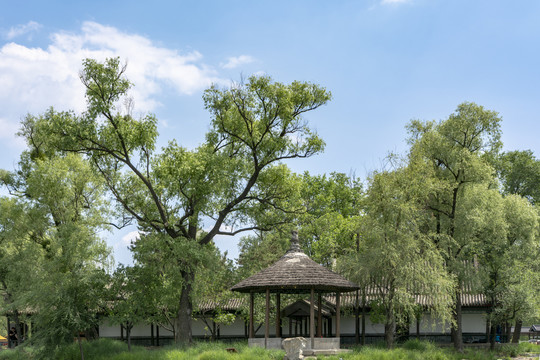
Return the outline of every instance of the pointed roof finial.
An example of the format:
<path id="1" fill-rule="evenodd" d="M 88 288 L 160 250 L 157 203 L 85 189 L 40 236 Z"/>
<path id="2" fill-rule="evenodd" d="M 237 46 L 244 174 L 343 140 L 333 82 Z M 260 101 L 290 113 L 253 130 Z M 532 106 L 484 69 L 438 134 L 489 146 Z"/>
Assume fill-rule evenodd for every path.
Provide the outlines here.
<path id="1" fill-rule="evenodd" d="M 301 251 L 300 244 L 299 246 L 298 231 L 296 230 L 292 230 L 291 233 L 292 235 L 290 243 L 290 250 L 295 251 Z"/>

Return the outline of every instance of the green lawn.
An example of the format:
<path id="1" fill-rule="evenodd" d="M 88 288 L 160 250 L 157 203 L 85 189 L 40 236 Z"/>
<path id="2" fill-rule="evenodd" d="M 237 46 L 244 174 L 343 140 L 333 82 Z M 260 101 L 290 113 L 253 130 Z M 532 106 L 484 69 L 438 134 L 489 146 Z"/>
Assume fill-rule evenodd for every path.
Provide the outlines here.
<path id="1" fill-rule="evenodd" d="M 184 349 L 172 347 L 149 349 L 142 347 L 134 347 L 131 352 L 127 352 L 127 345 L 121 342 L 107 339 L 102 339 L 84 344 L 85 359 L 90 360 L 186 360 L 237 360 L 258 359 L 267 360 L 283 358 L 284 351 L 269 351 L 257 348 L 248 348 L 246 343 L 225 344 L 218 342 L 200 342 L 191 347 Z M 540 352 L 540 346 L 523 343 L 518 346 L 507 345 L 502 347 L 493 353 L 482 349 L 466 349 L 464 354 L 455 353 L 451 348 L 440 348 L 431 343 L 413 340 L 406 343 L 392 350 L 371 346 L 354 349 L 353 353 L 323 358 L 327 360 L 416 360 L 459 360 L 463 359 L 474 360 L 483 360 L 508 359 L 519 354 Z M 16 351 L 8 350 L 0 351 L 0 359 L 39 359 L 37 352 L 31 347 L 20 346 Z M 80 359 L 78 347 L 75 343 L 67 347 L 60 349 L 54 354 L 46 354 L 45 359 L 72 360 Z M 230 353 L 225 350 L 230 346 L 236 349 L 238 353 Z"/>

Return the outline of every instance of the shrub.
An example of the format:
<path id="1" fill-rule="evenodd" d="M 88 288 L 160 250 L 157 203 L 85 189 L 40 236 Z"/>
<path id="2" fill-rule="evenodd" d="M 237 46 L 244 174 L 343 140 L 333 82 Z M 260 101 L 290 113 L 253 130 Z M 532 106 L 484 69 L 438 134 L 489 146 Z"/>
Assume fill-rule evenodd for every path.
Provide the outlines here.
<path id="1" fill-rule="evenodd" d="M 404 349 L 411 350 L 423 351 L 432 350 L 436 348 L 434 344 L 432 342 L 426 341 L 422 341 L 417 339 L 413 339 L 405 342 L 402 346 Z"/>

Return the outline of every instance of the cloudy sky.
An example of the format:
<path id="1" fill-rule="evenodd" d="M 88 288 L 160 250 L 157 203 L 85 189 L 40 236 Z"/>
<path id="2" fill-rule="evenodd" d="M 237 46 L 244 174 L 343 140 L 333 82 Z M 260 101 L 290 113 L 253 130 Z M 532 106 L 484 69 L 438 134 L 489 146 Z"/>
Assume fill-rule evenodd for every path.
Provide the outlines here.
<path id="1" fill-rule="evenodd" d="M 317 82 L 333 92 L 334 99 L 329 105 L 309 115 L 308 119 L 327 144 L 325 153 L 315 158 L 289 163 L 295 171 L 355 173 L 362 178 L 381 166 L 386 153 L 405 150 L 405 124 L 411 119 L 445 119 L 462 101 L 472 101 L 499 112 L 503 118 L 503 139 L 506 150 L 530 149 L 539 154 L 540 114 L 540 2 L 535 0 L 514 2 L 501 0 L 420 0 L 292 1 L 124 1 L 21 1 L 2 1 L 0 21 L 0 168 L 13 169 L 25 144 L 15 136 L 20 121 L 27 113 L 38 114 L 49 108 L 83 110 L 85 106 L 83 90 L 78 77 L 82 59 L 118 56 L 128 63 L 127 75 L 134 84 L 135 112 L 154 112 L 159 119 L 160 145 L 173 138 L 187 147 L 194 147 L 202 141 L 210 119 L 202 105 L 201 92 L 213 82 L 224 86 L 254 73 L 265 73 L 282 82 L 297 80 Z M 130 262 L 126 245 L 137 234 L 131 229 L 106 236 L 119 262 Z M 233 257 L 237 255 L 236 239 L 220 238 L 216 243 Z"/>

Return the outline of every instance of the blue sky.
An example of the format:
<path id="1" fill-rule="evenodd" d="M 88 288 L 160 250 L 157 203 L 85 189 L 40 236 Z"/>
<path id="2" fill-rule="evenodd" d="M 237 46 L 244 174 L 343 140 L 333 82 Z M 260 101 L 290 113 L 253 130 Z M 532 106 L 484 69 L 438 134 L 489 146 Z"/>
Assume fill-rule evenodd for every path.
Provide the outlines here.
<path id="1" fill-rule="evenodd" d="M 499 112 L 503 118 L 503 139 L 506 150 L 531 149 L 538 155 L 540 76 L 540 1 L 386 0 L 344 1 L 110 1 L 0 1 L 0 168 L 13 169 L 25 145 L 15 135 L 20 119 L 28 113 L 39 114 L 52 104 L 58 109 L 84 110 L 83 90 L 78 78 L 82 58 L 89 57 L 100 59 L 117 55 L 128 62 L 128 75 L 134 84 L 135 111 L 155 113 L 159 119 L 160 145 L 173 138 L 187 147 L 194 147 L 202 141 L 209 124 L 209 116 L 202 106 L 201 92 L 212 83 L 225 85 L 255 73 L 265 73 L 282 82 L 297 80 L 316 82 L 333 92 L 333 100 L 330 104 L 308 115 L 308 119 L 327 144 L 325 153 L 311 159 L 294 161 L 289 164 L 294 171 L 320 173 L 353 171 L 362 178 L 381 166 L 387 152 L 401 152 L 406 148 L 404 127 L 410 119 L 445 119 L 462 101 L 472 101 Z M 134 234 L 132 228 L 106 236 L 118 262 L 130 262 L 126 245 Z M 215 242 L 234 257 L 237 253 L 236 239 L 220 238 Z"/>

